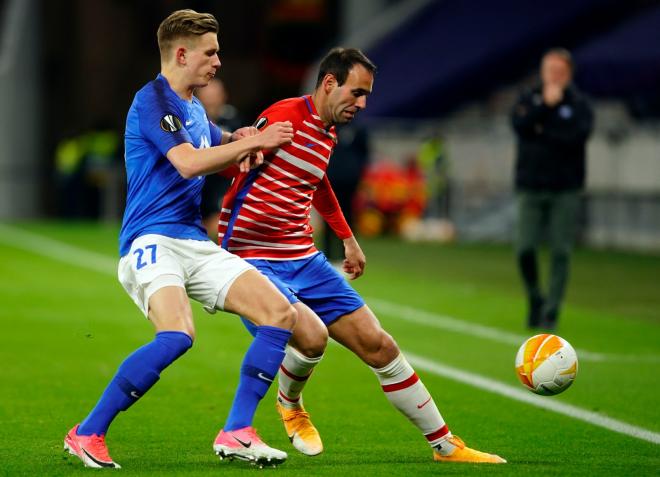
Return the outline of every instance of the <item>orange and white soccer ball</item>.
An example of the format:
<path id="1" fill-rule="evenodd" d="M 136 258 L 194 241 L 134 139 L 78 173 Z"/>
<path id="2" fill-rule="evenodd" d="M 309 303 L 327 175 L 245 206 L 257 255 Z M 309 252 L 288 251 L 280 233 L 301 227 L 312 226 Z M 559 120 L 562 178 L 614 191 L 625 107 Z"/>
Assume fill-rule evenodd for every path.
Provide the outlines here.
<path id="1" fill-rule="evenodd" d="M 540 334 L 527 339 L 520 348 L 516 356 L 515 363 L 516 374 L 523 385 L 533 392 L 543 395 L 556 395 L 566 390 L 574 382 L 578 369 L 578 360 L 574 348 L 565 340 L 558 336 L 550 334 Z"/>

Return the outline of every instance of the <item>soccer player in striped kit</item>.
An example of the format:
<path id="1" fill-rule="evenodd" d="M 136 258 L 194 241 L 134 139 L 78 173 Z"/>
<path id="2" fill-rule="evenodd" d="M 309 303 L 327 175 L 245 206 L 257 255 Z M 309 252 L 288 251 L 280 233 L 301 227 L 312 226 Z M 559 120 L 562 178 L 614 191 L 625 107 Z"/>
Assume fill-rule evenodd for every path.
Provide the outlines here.
<path id="1" fill-rule="evenodd" d="M 261 131 L 278 121 L 291 121 L 295 130 L 293 142 L 266 153 L 264 163 L 248 173 L 238 174 L 225 198 L 219 221 L 219 240 L 222 247 L 244 258 L 272 280 L 298 311 L 298 320 L 280 369 L 277 407 L 294 447 L 306 455 L 316 455 L 323 451 L 321 439 L 303 406 L 301 390 L 325 351 L 328 335 L 352 351 L 372 369 L 389 401 L 418 428 L 432 448 L 436 461 L 503 463 L 503 458 L 468 448 L 458 437 L 452 435 L 431 396 L 390 335 L 382 329 L 376 317 L 357 293 L 314 246 L 310 221 L 311 207 L 315 207 L 345 245 L 344 270 L 352 280 L 363 275 L 366 259 L 344 217 L 325 173 L 336 140 L 335 125 L 350 122 L 366 105 L 367 97 L 371 92 L 376 68 L 364 54 L 356 49 L 335 48 L 322 60 L 314 94 L 288 99 L 275 103 L 260 115 L 255 125 Z M 244 319 L 247 327 L 254 333 L 255 327 Z"/>

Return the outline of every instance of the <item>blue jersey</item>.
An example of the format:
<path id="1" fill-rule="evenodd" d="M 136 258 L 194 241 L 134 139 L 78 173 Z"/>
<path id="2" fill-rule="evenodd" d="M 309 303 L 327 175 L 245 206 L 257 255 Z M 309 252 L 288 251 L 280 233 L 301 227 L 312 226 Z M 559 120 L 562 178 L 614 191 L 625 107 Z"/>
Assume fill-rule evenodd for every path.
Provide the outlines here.
<path id="1" fill-rule="evenodd" d="M 127 201 L 119 238 L 120 257 L 127 254 L 133 241 L 139 236 L 151 233 L 182 239 L 209 240 L 201 222 L 200 203 L 204 176 L 184 179 L 165 156 L 172 147 L 187 142 L 200 149 L 220 144 L 222 137 L 221 130 L 207 119 L 204 109 L 196 96 L 190 102 L 180 98 L 170 87 L 166 78 L 159 74 L 157 78 L 146 85 L 136 94 L 127 116 L 125 136 L 125 162 L 128 182 Z"/>

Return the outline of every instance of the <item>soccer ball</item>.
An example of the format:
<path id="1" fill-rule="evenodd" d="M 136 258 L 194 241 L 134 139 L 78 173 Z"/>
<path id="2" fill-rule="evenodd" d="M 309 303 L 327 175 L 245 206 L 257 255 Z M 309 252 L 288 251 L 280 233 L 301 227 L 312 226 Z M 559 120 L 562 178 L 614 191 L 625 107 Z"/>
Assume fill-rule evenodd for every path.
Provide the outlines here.
<path id="1" fill-rule="evenodd" d="M 558 336 L 550 334 L 540 334 L 530 338 L 523 343 L 516 356 L 515 363 L 516 374 L 523 385 L 533 392 L 542 395 L 554 395 L 565 391 L 574 381 L 578 368 L 578 360 L 574 348 L 565 340 Z"/>

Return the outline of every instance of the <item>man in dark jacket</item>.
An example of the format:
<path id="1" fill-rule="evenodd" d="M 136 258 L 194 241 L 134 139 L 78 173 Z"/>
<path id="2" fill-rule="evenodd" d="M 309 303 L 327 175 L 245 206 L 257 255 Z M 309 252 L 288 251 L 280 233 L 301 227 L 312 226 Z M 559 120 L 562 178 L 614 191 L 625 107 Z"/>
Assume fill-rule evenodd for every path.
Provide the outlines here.
<path id="1" fill-rule="evenodd" d="M 529 305 L 527 324 L 532 328 L 555 329 L 568 277 L 570 254 L 574 238 L 580 202 L 580 193 L 585 183 L 585 146 L 593 125 L 593 113 L 585 99 L 571 84 L 574 66 L 570 53 L 563 49 L 552 49 L 543 56 L 540 70 L 541 86 L 523 93 L 513 109 L 512 122 L 518 140 L 515 182 L 519 205 L 519 220 L 517 234 L 517 255 L 520 272 L 526 289 Z M 550 275 L 547 296 L 542 293 L 539 285 L 536 254 L 543 232 L 547 228 L 551 257 Z"/>

